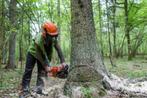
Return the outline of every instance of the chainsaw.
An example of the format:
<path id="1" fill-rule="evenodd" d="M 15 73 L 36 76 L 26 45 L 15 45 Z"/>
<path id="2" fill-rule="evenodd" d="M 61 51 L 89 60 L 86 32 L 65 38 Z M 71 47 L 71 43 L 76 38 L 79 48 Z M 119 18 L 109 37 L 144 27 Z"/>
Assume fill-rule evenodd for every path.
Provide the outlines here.
<path id="1" fill-rule="evenodd" d="M 68 65 L 62 66 L 64 65 L 61 65 L 57 66 L 51 66 L 50 69 L 49 75 L 50 74 L 49 76 L 56 77 L 63 79 L 67 78 L 69 69 L 69 66 Z"/>

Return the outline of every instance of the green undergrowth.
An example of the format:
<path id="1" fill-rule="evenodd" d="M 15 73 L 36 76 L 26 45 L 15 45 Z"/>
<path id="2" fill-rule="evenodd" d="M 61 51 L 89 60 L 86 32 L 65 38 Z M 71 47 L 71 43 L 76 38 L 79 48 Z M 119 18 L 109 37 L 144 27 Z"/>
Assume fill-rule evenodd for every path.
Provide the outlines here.
<path id="1" fill-rule="evenodd" d="M 113 61 L 117 67 L 112 67 L 112 66 L 109 61 L 109 59 L 105 59 L 105 64 L 108 69 L 110 72 L 115 74 L 121 77 L 128 78 L 136 78 L 147 77 L 147 58 L 143 57 L 137 57 L 134 59 L 130 61 L 127 60 L 127 56 L 126 58 L 116 59 L 118 60 L 113 60 Z"/>
<path id="2" fill-rule="evenodd" d="M 18 83 L 20 82 L 20 78 L 22 74 L 22 70 L 18 69 L 12 70 L 8 69 L 10 70 L 4 69 L 0 69 L 0 89 L 3 89 L 14 88 L 18 87 Z"/>
<path id="3" fill-rule="evenodd" d="M 114 73 L 114 74 L 124 78 L 138 78 L 147 77 L 147 58 L 143 57 L 137 57 L 131 61 L 128 61 L 126 56 L 126 58 L 122 58 L 115 60 L 113 60 L 115 64 L 118 67 L 112 67 L 112 65 L 110 63 L 109 59 L 107 58 L 104 59 L 104 62 L 108 70 L 112 73 Z M 14 88 L 18 88 L 21 82 L 24 70 L 24 68 L 18 68 L 14 70 L 0 69 L 0 90 L 4 90 L 12 88 L 12 89 Z M 31 85 L 35 85 L 36 83 L 36 66 L 33 72 L 31 83 Z M 86 92 L 88 93 L 87 90 Z"/>
<path id="4" fill-rule="evenodd" d="M 24 71 L 24 69 L 22 68 L 10 69 L 6 69 L 2 68 L 1 70 L 0 68 L 0 90 L 15 89 L 19 89 L 20 87 L 20 83 L 21 85 L 22 78 Z M 35 84 L 36 76 L 36 72 L 37 71 L 33 71 L 31 83 L 31 85 L 34 85 Z M 36 70 L 36 68 L 34 69 Z"/>

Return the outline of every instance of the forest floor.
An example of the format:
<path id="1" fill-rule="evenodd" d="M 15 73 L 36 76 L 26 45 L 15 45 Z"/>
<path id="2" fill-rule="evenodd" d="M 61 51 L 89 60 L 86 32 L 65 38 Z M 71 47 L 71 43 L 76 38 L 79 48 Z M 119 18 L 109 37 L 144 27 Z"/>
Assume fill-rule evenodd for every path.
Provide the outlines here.
<path id="1" fill-rule="evenodd" d="M 104 59 L 104 62 L 107 68 L 110 72 L 115 74 L 119 76 L 120 77 L 133 79 L 135 78 L 139 78 L 146 77 L 147 75 L 147 58 L 146 56 L 142 57 L 144 56 L 139 57 L 139 56 L 134 59 L 130 61 L 127 60 L 127 56 L 126 58 L 122 58 L 113 60 L 115 65 L 118 67 L 113 67 L 111 64 L 109 59 L 107 58 Z M 18 68 L 14 70 L 12 70 L 0 69 L 0 98 L 18 98 L 18 91 L 19 85 L 21 81 L 22 75 L 24 71 L 24 69 L 22 68 Z M 47 90 L 51 94 L 47 97 L 37 97 L 40 98 L 52 98 L 58 94 L 53 93 L 52 89 L 57 90 L 57 88 L 61 88 L 57 92 L 61 92 L 60 91 L 63 86 L 63 85 L 65 82 L 65 80 L 58 79 L 52 78 L 48 78 L 47 81 L 46 87 L 48 87 Z M 32 89 L 33 88 L 35 83 L 36 77 L 36 72 L 37 74 L 36 67 L 33 73 L 31 84 Z M 110 96 L 108 97 L 105 98 L 113 98 L 111 97 L 113 96 Z M 118 97 L 113 97 L 114 98 L 120 98 Z M 56 98 L 58 98 L 57 96 Z"/>

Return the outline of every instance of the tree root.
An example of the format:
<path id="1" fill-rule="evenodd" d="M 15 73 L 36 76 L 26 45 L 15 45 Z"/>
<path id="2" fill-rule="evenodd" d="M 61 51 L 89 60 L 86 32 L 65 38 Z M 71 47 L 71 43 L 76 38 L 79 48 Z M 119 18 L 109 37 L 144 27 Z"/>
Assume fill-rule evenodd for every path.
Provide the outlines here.
<path id="1" fill-rule="evenodd" d="M 147 81 L 143 81 L 147 79 L 146 78 L 138 79 L 131 80 L 127 79 L 120 78 L 112 74 L 108 77 L 109 76 L 104 76 L 103 83 L 105 88 L 109 90 L 109 91 L 113 91 L 120 92 L 116 94 L 124 95 L 126 96 L 122 98 L 147 98 Z M 113 98 L 112 96 L 111 98 Z"/>

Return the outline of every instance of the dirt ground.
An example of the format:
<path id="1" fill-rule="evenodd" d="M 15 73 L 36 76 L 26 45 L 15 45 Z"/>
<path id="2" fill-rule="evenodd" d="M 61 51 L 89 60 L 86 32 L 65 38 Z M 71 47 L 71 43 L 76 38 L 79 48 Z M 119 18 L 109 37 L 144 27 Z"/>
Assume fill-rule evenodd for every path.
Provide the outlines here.
<path id="1" fill-rule="evenodd" d="M 114 60 L 114 65 L 115 63 L 117 67 L 112 67 L 110 62 L 109 59 L 105 59 L 105 64 L 107 68 L 110 72 L 115 74 L 121 77 L 126 78 L 137 78 L 146 77 L 147 75 L 147 57 L 139 57 L 137 58 L 136 58 L 131 61 L 127 61 L 127 58 Z M 63 87 L 66 80 L 54 78 L 48 78 L 46 84 L 45 88 L 46 87 L 47 87 L 46 90 L 49 93 L 48 96 L 43 96 L 35 95 L 34 94 L 35 98 L 67 98 L 69 97 L 62 96 L 62 90 Z M 18 90 L 19 86 L 15 86 L 15 87 L 13 86 L 12 88 L 4 89 L 0 89 L 0 98 L 18 98 Z M 131 96 L 127 97 L 129 96 L 125 94 L 119 94 L 119 92 L 107 91 L 108 95 L 103 98 L 139 98 L 139 97 L 135 97 Z M 142 98 L 147 98 L 145 97 L 140 97 Z M 19 83 L 15 84 L 18 85 L 19 85 Z M 34 76 L 36 77 L 36 73 Z M 29 97 L 32 98 L 34 97 Z M 21 78 L 20 76 L 19 78 Z M 1 79 L 0 81 L 2 81 Z M 61 94 L 59 94 L 60 92 Z M 34 80 L 33 81 L 34 83 Z"/>

